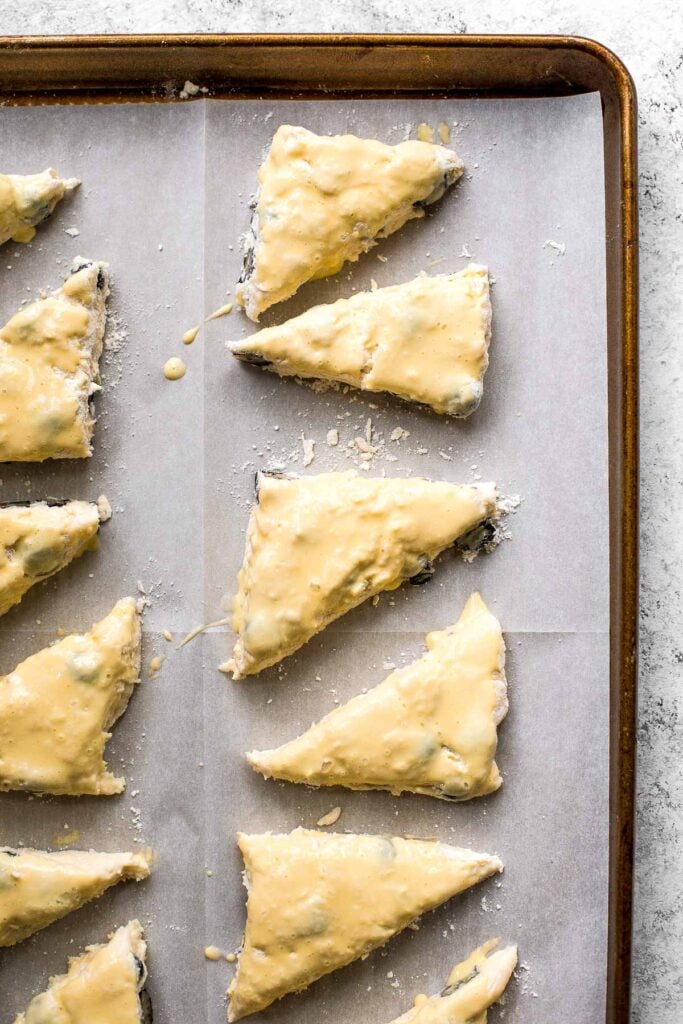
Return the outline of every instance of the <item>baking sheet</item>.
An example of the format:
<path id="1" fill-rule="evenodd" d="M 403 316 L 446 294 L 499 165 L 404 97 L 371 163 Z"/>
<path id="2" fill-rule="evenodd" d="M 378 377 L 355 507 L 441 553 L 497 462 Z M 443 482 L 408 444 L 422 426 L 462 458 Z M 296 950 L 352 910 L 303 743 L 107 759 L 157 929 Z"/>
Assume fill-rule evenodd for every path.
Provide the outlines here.
<path id="1" fill-rule="evenodd" d="M 54 847 L 57 836 L 77 828 L 80 846 L 116 850 L 149 842 L 160 856 L 150 882 L 120 887 L 0 957 L 0 1009 L 8 1022 L 74 953 L 135 914 L 145 923 L 150 946 L 150 988 L 157 1024 L 223 1021 L 231 965 L 204 961 L 205 944 L 237 949 L 245 916 L 235 831 L 310 827 L 336 803 L 344 810 L 336 828 L 433 836 L 502 855 L 507 871 L 441 908 L 384 948 L 253 1018 L 286 1023 L 389 1021 L 409 1007 L 417 991 L 438 991 L 454 963 L 492 935 L 519 942 L 522 967 L 490 1021 L 591 1023 L 604 1014 L 608 843 L 608 645 L 607 424 L 602 125 L 598 95 L 531 100 L 233 101 L 2 109 L 3 166 L 25 173 L 51 164 L 85 182 L 27 247 L 5 245 L 0 256 L 0 318 L 44 287 L 57 287 L 75 254 L 108 259 L 115 277 L 110 309 L 121 319 L 105 362 L 94 459 L 82 464 L 0 467 L 0 498 L 109 496 L 115 515 L 102 531 L 101 548 L 38 588 L 0 622 L 0 673 L 54 637 L 58 626 L 82 630 L 140 582 L 151 602 L 145 616 L 144 664 L 156 653 L 167 657 L 158 676 L 139 687 L 108 748 L 110 765 L 125 768 L 129 790 L 114 800 L 37 800 L 13 793 L 0 798 L 0 843 Z M 452 143 L 467 162 L 468 175 L 425 220 L 413 222 L 333 280 L 313 283 L 262 319 L 264 325 L 361 288 L 461 269 L 472 259 L 489 263 L 493 277 L 494 335 L 482 406 L 466 423 L 450 422 L 379 396 L 320 394 L 228 359 L 222 341 L 255 329 L 239 312 L 208 325 L 189 350 L 180 344 L 183 332 L 223 302 L 240 269 L 239 236 L 248 224 L 247 202 L 263 150 L 279 123 L 301 123 L 316 131 L 351 132 L 395 142 L 441 120 L 452 126 Z M 429 586 L 400 590 L 341 619 L 280 667 L 237 685 L 215 672 L 230 648 L 229 629 L 199 638 L 178 652 L 161 637 L 219 617 L 224 595 L 234 590 L 257 467 L 283 466 L 299 473 L 351 467 L 346 442 L 364 432 L 369 418 L 378 452 L 369 472 L 460 480 L 491 479 L 524 498 L 507 543 L 469 566 L 447 553 Z M 454 622 L 471 590 L 479 588 L 507 631 L 511 712 L 500 730 L 499 763 L 506 782 L 495 796 L 456 806 L 419 797 L 309 790 L 263 780 L 244 765 L 242 752 L 289 738 L 332 708 L 422 652 L 425 632 Z M 170 354 L 185 357 L 189 373 L 180 383 L 165 382 L 160 369 Z M 301 436 L 316 440 L 315 461 L 304 469 Z M 324 443 L 332 427 L 341 432 L 338 448 Z M 400 443 L 389 440 L 397 425 L 410 433 Z"/>

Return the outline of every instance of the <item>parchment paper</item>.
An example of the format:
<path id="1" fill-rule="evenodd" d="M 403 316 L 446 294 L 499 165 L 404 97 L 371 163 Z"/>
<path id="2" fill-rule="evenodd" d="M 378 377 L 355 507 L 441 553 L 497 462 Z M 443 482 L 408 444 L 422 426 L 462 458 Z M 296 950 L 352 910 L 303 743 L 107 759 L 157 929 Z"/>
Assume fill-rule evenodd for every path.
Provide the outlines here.
<path id="1" fill-rule="evenodd" d="M 57 836 L 78 829 L 76 847 L 112 850 L 152 844 L 159 856 L 150 882 L 123 886 L 0 956 L 0 1020 L 8 1022 L 71 956 L 135 915 L 146 925 L 155 1024 L 217 1024 L 225 1019 L 225 991 L 234 967 L 203 960 L 205 944 L 237 950 L 244 921 L 244 898 L 234 832 L 311 826 L 335 804 L 344 809 L 336 829 L 430 836 L 502 855 L 507 871 L 448 904 L 374 954 L 253 1018 L 283 1024 L 385 1024 L 409 1008 L 417 991 L 438 992 L 453 964 L 491 936 L 519 943 L 522 966 L 491 1022 L 593 1024 L 604 1013 L 608 829 L 608 599 L 606 358 L 602 128 L 598 95 L 548 100 L 194 101 L 190 103 L 6 108 L 0 111 L 3 170 L 26 173 L 51 165 L 85 182 L 27 247 L 6 245 L 0 253 L 0 319 L 44 288 L 57 287 L 75 254 L 109 260 L 114 280 L 110 310 L 125 323 L 111 332 L 92 461 L 0 468 L 1 499 L 109 496 L 115 516 L 102 530 L 101 547 L 34 591 L 0 622 L 0 673 L 55 638 L 57 628 L 85 629 L 140 582 L 151 603 L 145 615 L 144 665 L 156 654 L 167 656 L 158 675 L 140 685 L 109 746 L 108 762 L 129 779 L 122 798 L 69 800 L 0 795 L 0 843 L 55 848 Z M 336 278 L 305 286 L 295 298 L 263 317 L 263 326 L 364 287 L 407 281 L 419 272 L 450 273 L 473 259 L 489 264 L 493 278 L 494 334 L 482 406 L 466 423 L 448 421 L 379 396 L 315 392 L 231 360 L 222 342 L 255 329 L 239 312 L 209 324 L 190 349 L 180 344 L 183 332 L 226 301 L 241 268 L 240 245 L 260 157 L 279 123 L 290 122 L 323 132 L 352 132 L 395 142 L 441 120 L 452 126 L 451 142 L 467 162 L 467 176 L 426 219 L 412 223 Z M 236 685 L 216 672 L 232 646 L 229 629 L 201 636 L 179 652 L 162 637 L 222 616 L 222 596 L 234 590 L 257 468 L 278 466 L 309 473 L 355 465 L 346 443 L 366 430 L 368 418 L 377 453 L 369 473 L 462 480 L 491 479 L 524 501 L 511 523 L 512 539 L 470 565 L 447 553 L 429 586 L 404 588 L 343 618 L 280 667 Z M 420 797 L 303 788 L 265 781 L 244 765 L 243 751 L 289 739 L 333 707 L 423 652 L 424 633 L 454 622 L 473 589 L 479 589 L 507 631 L 510 714 L 499 731 L 504 786 L 495 796 L 456 806 Z M 189 364 L 185 379 L 167 383 L 161 366 L 173 354 Z M 314 463 L 304 468 L 301 435 L 316 441 Z M 397 425 L 410 432 L 400 443 L 389 439 Z M 331 428 L 340 430 L 337 448 L 324 442 Z"/>

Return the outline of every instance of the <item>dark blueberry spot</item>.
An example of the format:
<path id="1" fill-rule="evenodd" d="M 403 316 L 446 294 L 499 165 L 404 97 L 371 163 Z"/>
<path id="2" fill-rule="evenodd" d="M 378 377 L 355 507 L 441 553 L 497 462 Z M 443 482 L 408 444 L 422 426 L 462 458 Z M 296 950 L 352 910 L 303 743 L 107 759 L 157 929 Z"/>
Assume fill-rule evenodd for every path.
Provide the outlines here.
<path id="1" fill-rule="evenodd" d="M 153 1024 L 153 1010 L 151 998 L 145 988 L 139 994 L 141 1013 L 141 1024 Z"/>
<path id="2" fill-rule="evenodd" d="M 431 561 L 424 554 L 418 559 L 421 567 L 417 573 L 409 578 L 409 583 L 416 586 L 425 584 L 433 575 L 436 569 Z"/>
<path id="3" fill-rule="evenodd" d="M 2 848 L 0 851 L 1 852 L 8 856 L 16 857 L 19 856 L 19 852 L 10 848 Z"/>
<path id="4" fill-rule="evenodd" d="M 257 366 L 264 367 L 272 365 L 271 361 L 255 353 L 236 352 L 235 354 L 240 360 Z"/>
<path id="5" fill-rule="evenodd" d="M 83 260 L 83 261 L 73 265 L 71 271 L 72 274 L 76 274 L 92 265 L 92 261 L 88 260 Z"/>
<path id="6" fill-rule="evenodd" d="M 98 290 L 104 289 L 106 282 L 105 274 L 104 273 L 103 268 L 99 267 L 98 272 L 96 286 Z"/>
<path id="7" fill-rule="evenodd" d="M 495 545 L 497 536 L 497 528 L 495 523 L 491 520 L 486 520 L 476 526 L 466 534 L 459 538 L 455 546 L 458 551 L 465 553 L 473 553 L 490 550 Z"/>

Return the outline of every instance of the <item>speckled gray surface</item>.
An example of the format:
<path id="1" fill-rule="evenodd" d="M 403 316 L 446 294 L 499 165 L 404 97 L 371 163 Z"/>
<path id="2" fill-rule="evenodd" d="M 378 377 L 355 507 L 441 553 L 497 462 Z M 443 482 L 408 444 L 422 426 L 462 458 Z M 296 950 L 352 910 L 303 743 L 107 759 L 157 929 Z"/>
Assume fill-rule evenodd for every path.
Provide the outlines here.
<path id="1" fill-rule="evenodd" d="M 679 342 L 683 317 L 683 124 L 683 31 L 678 0 L 556 0 L 530 6 L 525 0 L 500 0 L 484 5 L 478 0 L 422 0 L 417 6 L 402 0 L 351 0 L 341 4 L 328 0 L 218 0 L 50 0 L 3 0 L 0 10 L 0 34 L 179 31 L 320 31 L 535 32 L 570 33 L 594 37 L 614 50 L 633 73 L 639 94 L 641 238 L 642 584 L 637 873 L 633 1024 L 683 1021 L 683 746 L 681 680 L 683 661 L 683 534 L 678 506 L 683 454 L 683 350 Z"/>

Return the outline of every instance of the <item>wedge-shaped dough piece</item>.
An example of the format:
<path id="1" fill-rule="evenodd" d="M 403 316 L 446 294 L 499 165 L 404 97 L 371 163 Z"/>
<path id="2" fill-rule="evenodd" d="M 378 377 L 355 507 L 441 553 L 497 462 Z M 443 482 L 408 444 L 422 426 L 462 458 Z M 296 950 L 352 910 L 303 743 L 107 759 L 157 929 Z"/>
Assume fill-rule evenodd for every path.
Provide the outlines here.
<path id="1" fill-rule="evenodd" d="M 121 881 L 132 879 L 139 881 L 149 877 L 151 856 L 149 851 L 137 853 L 105 853 L 90 851 L 70 851 L 49 852 L 27 849 L 0 848 L 0 947 L 14 945 L 101 895 L 105 890 Z"/>
<path id="2" fill-rule="evenodd" d="M 71 501 L 60 505 L 41 503 L 0 506 L 0 616 L 18 603 L 31 587 L 58 572 L 94 544 L 103 515 L 96 504 L 82 501 Z"/>
<path id="3" fill-rule="evenodd" d="M 396 795 L 407 791 L 448 800 L 464 800 L 493 792 L 503 783 L 494 759 L 497 742 L 497 727 L 508 709 L 504 668 L 505 651 L 501 628 L 478 594 L 471 595 L 456 626 L 427 635 L 428 654 L 404 668 L 394 671 L 381 684 L 331 712 L 301 736 L 276 749 L 247 754 L 250 764 L 265 776 L 316 786 L 340 785 L 354 790 L 385 789 Z"/>
<path id="4" fill-rule="evenodd" d="M 517 948 L 513 945 L 494 952 L 499 940 L 493 939 L 474 951 L 467 960 L 454 967 L 442 992 L 432 997 L 418 997 L 415 1006 L 396 1020 L 392 1024 L 486 1024 L 488 1007 L 500 999 L 509 981 L 517 962 Z"/>
<path id="5" fill-rule="evenodd" d="M 412 140 L 394 146 L 350 135 L 321 137 L 301 127 L 282 125 L 275 134 L 269 152 L 258 173 L 258 188 L 250 230 L 246 238 L 244 271 L 236 290 L 236 299 L 253 321 L 272 305 L 292 296 L 304 282 L 336 274 L 346 261 L 354 261 L 378 241 L 402 227 L 408 220 L 424 216 L 424 207 L 436 201 L 462 174 L 465 166 L 456 153 L 438 145 Z"/>
<path id="6" fill-rule="evenodd" d="M 10 240 L 23 243 L 30 242 L 36 234 L 36 226 L 48 217 L 65 194 L 80 185 L 79 179 L 61 179 L 54 169 L 49 168 L 43 172 L 31 175 L 0 174 L 0 245 Z"/>
<path id="7" fill-rule="evenodd" d="M 108 772 L 103 756 L 110 728 L 124 712 L 140 672 L 140 624 L 135 602 L 131 597 L 118 602 L 109 615 L 84 634 L 73 634 L 31 656 L 8 675 L 0 678 L 0 790 L 26 790 L 55 795 L 110 795 L 124 791 L 125 781 Z"/>
<path id="8" fill-rule="evenodd" d="M 234 603 L 233 628 L 238 635 L 231 662 L 225 668 L 238 678 L 255 673 L 291 654 L 332 621 L 381 591 L 397 588 L 406 579 L 422 584 L 433 572 L 432 559 L 457 540 L 498 514 L 494 484 L 470 486 L 416 479 L 363 478 L 351 471 L 300 478 L 260 475 L 258 501 L 249 522 L 244 563 L 238 577 L 238 591 Z"/>
<path id="9" fill-rule="evenodd" d="M 92 455 L 91 441 L 94 425 L 90 399 L 99 388 L 99 361 L 102 350 L 106 317 L 106 300 L 109 293 L 107 264 L 79 259 L 74 264 L 74 270 L 61 288 L 48 297 L 21 309 L 0 330 L 0 462 L 38 462 L 53 458 L 83 458 Z"/>
<path id="10" fill-rule="evenodd" d="M 229 1017 L 232 1021 L 262 1009 L 287 993 L 304 989 L 317 979 L 362 957 L 388 940 L 421 915 L 503 868 L 499 858 L 435 842 L 382 836 L 324 833 L 298 828 L 288 835 L 237 835 L 245 866 L 245 884 L 248 890 L 246 927 L 237 972 L 229 990 L 230 1004 Z"/>
<path id="11" fill-rule="evenodd" d="M 430 277 L 424 274 L 407 283 L 357 294 L 329 305 L 316 306 L 279 326 L 266 328 L 251 336 L 228 345 L 229 350 L 239 358 L 265 367 L 281 375 L 345 383 L 363 390 L 392 393 L 405 400 L 430 406 L 438 413 L 464 418 L 478 407 L 483 390 L 483 377 L 487 368 L 491 321 L 488 269 L 474 264 L 455 274 Z"/>
<path id="12" fill-rule="evenodd" d="M 26 1011 L 15 1018 L 14 1024 L 152 1024 L 151 1002 L 144 988 L 147 977 L 145 961 L 147 947 L 140 922 L 133 920 L 113 933 L 106 944 L 89 946 L 82 955 L 69 959 L 68 973 L 51 978 L 48 989 L 32 999 Z"/>

